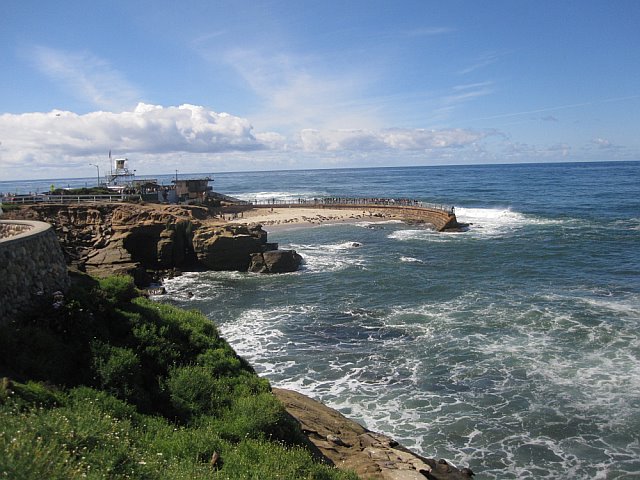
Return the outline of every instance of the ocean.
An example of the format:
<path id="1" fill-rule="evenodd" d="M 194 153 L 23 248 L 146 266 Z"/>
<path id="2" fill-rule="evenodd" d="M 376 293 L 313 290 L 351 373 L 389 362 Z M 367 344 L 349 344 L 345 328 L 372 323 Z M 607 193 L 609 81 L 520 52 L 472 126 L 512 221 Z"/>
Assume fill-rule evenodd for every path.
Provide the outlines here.
<path id="1" fill-rule="evenodd" d="M 269 240 L 297 251 L 305 258 L 300 272 L 275 276 L 229 272 L 189 273 L 166 282 L 168 294 L 157 300 L 203 311 L 215 323 L 234 348 L 276 386 L 298 390 L 333 407 L 370 429 L 388 434 L 416 452 L 473 468 L 478 479 L 629 479 L 640 477 L 640 162 L 605 162 L 597 163 L 537 164 L 351 169 L 215 174 L 214 190 L 245 199 L 289 199 L 340 196 L 411 198 L 455 207 L 459 221 L 471 223 L 467 232 L 439 233 L 424 227 L 395 222 L 340 224 L 300 228 L 268 227 Z M 46 183 L 0 182 L 0 191 L 46 189 Z"/>

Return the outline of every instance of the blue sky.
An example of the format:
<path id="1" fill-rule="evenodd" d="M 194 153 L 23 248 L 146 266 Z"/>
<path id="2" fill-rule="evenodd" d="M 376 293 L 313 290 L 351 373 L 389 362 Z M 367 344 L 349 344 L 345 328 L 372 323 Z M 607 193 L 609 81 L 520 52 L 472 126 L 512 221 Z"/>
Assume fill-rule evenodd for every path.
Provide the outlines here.
<path id="1" fill-rule="evenodd" d="M 640 160 L 640 0 L 383 1 L 120 1 L 66 1 L 4 0 L 0 26 L 0 180 L 92 176 L 96 162 L 108 168 L 107 152 L 128 157 L 139 173 L 196 172 L 373 166 L 619 160 Z"/>

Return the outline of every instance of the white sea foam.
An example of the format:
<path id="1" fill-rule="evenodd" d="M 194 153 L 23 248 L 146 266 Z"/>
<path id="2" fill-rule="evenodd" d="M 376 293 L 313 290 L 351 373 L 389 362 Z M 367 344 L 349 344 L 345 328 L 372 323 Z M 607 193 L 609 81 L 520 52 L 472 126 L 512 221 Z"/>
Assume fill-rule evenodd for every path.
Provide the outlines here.
<path id="1" fill-rule="evenodd" d="M 588 467 L 572 453 L 572 448 L 592 449 L 591 458 L 598 462 L 600 472 L 613 461 L 612 456 L 637 455 L 638 445 L 608 445 L 607 433 L 603 432 L 598 444 L 575 430 L 574 423 L 597 422 L 614 434 L 633 421 L 634 402 L 640 395 L 640 363 L 632 354 L 638 347 L 638 336 L 632 337 L 628 353 L 608 349 L 605 336 L 623 333 L 605 324 L 589 325 L 569 311 L 532 306 L 523 312 L 518 299 L 506 303 L 475 305 L 481 298 L 468 293 L 450 301 L 411 306 L 398 305 L 383 312 L 353 309 L 343 312 L 367 334 L 352 342 L 350 348 L 363 351 L 363 355 L 346 355 L 350 351 L 327 345 L 317 350 L 303 339 L 282 338 L 284 322 L 299 322 L 295 315 L 324 314 L 296 307 L 248 311 L 229 332 L 229 337 L 244 355 L 249 354 L 279 386 L 292 388 L 320 399 L 374 429 L 390 434 L 409 446 L 430 455 L 449 456 L 462 463 L 481 462 L 501 466 L 481 472 L 487 478 L 501 478 L 507 469 L 516 478 L 544 477 L 558 471 L 573 472 L 579 477 Z M 565 336 L 578 339 L 595 329 L 596 333 L 591 341 L 604 346 L 590 354 L 572 351 Z M 303 340 L 297 347 L 307 352 L 304 369 L 290 359 L 285 346 Z M 468 328 L 468 314 L 460 315 L 464 310 L 477 312 L 478 326 L 466 335 L 461 334 Z M 526 427 L 509 436 L 507 426 L 524 423 Z M 431 386 L 425 388 L 424 381 L 438 371 Z M 611 308 L 610 304 L 596 303 L 597 308 Z"/>
<path id="2" fill-rule="evenodd" d="M 359 227 L 366 228 L 372 228 L 383 227 L 386 225 L 393 225 L 405 223 L 401 220 L 381 220 L 379 221 L 363 221 L 355 222 L 354 225 Z"/>
<path id="3" fill-rule="evenodd" d="M 359 242 L 355 241 L 350 241 L 331 244 L 314 244 L 316 245 L 304 244 L 300 245 L 292 244 L 291 248 L 295 249 L 304 259 L 303 269 L 310 273 L 323 272 L 336 272 L 352 266 L 364 267 L 366 263 L 364 258 L 358 253 L 358 249 L 363 245 Z"/>
<path id="4" fill-rule="evenodd" d="M 388 235 L 387 238 L 393 239 L 401 241 L 419 240 L 436 241 L 437 232 L 429 229 L 401 229 L 393 232 Z"/>
<path id="5" fill-rule="evenodd" d="M 417 263 L 422 264 L 425 262 L 421 260 L 413 257 L 405 256 L 401 256 L 400 259 L 401 262 L 410 263 Z"/>
<path id="6" fill-rule="evenodd" d="M 636 231 L 640 231 L 640 218 L 636 217 L 632 217 L 625 220 L 617 220 L 613 222 L 613 226 L 617 229 L 629 230 Z"/>
<path id="7" fill-rule="evenodd" d="M 180 300 L 211 300 L 218 297 L 221 293 L 213 282 L 204 280 L 201 272 L 189 272 L 163 281 L 167 296 Z"/>
<path id="8" fill-rule="evenodd" d="M 325 195 L 319 192 L 299 191 L 260 191 L 256 192 L 250 192 L 234 194 L 230 195 L 242 200 L 260 203 L 268 203 L 274 200 L 277 202 L 296 202 L 300 199 L 310 199 L 323 197 Z"/>
<path id="9" fill-rule="evenodd" d="M 470 224 L 469 232 L 484 237 L 494 237 L 507 235 L 514 231 L 530 225 L 552 225 L 564 223 L 562 221 L 540 217 L 513 211 L 509 209 L 481 208 L 470 208 L 460 207 L 456 209 L 456 216 L 459 222 Z"/>
<path id="10" fill-rule="evenodd" d="M 583 290 L 569 291 L 563 291 L 543 294 L 542 299 L 553 302 L 576 302 L 581 303 L 593 309 L 600 315 L 613 314 L 618 317 L 622 315 L 632 318 L 640 319 L 640 295 L 636 294 L 615 295 L 610 291 L 602 288 L 594 289 L 587 288 Z"/>
<path id="11" fill-rule="evenodd" d="M 284 327 L 291 319 L 310 314 L 314 309 L 313 307 L 293 305 L 288 306 L 268 308 L 264 309 L 254 308 L 246 310 L 235 321 L 223 323 L 220 327 L 221 333 L 240 355 L 246 358 L 260 371 L 273 375 L 286 371 L 294 366 L 295 362 L 291 360 L 283 361 L 289 343 L 282 332 Z M 270 359 L 278 359 L 278 361 L 270 361 Z"/>
<path id="12" fill-rule="evenodd" d="M 206 272 L 190 272 L 162 281 L 166 291 L 166 295 L 158 295 L 153 298 L 157 300 L 170 299 L 180 302 L 211 302 L 222 298 L 237 297 L 240 293 L 236 287 L 245 282 L 270 282 L 270 277 L 252 273 L 229 271 L 208 271 Z"/>
<path id="13" fill-rule="evenodd" d="M 457 241 L 469 238 L 488 239 L 510 235 L 523 228 L 532 225 L 552 225 L 564 223 L 562 221 L 543 218 L 512 211 L 508 209 L 474 208 L 467 208 L 461 207 L 456 209 L 456 215 L 459 222 L 470 224 L 468 230 L 461 232 L 450 232 L 440 233 L 428 228 L 411 228 L 399 229 L 389 234 L 388 238 L 400 241 L 424 241 L 435 243 Z"/>

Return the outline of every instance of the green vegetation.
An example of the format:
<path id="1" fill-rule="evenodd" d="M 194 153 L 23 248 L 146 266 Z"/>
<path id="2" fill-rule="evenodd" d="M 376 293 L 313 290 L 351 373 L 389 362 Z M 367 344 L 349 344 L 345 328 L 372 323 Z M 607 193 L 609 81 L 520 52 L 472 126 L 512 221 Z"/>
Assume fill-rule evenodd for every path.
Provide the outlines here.
<path id="1" fill-rule="evenodd" d="M 7 212 L 19 210 L 20 209 L 20 205 L 17 204 L 3 203 L 2 202 L 1 207 L 3 212 Z"/>
<path id="2" fill-rule="evenodd" d="M 270 391 L 269 382 L 257 376 L 251 367 L 221 338 L 212 322 L 198 312 L 181 310 L 141 298 L 128 277 L 115 277 L 98 281 L 81 276 L 63 305 L 46 306 L 33 315 L 0 327 L 0 389 L 0 478 L 27 479 L 122 478 L 168 479 L 356 479 L 355 475 L 338 471 L 313 460 L 306 437 Z"/>

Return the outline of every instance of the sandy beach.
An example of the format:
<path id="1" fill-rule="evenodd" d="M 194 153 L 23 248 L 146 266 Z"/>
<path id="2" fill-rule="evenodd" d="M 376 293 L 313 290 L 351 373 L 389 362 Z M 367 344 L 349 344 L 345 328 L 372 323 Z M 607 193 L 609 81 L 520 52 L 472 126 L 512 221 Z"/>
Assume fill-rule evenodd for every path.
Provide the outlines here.
<path id="1" fill-rule="evenodd" d="M 397 219 L 399 218 L 394 214 L 384 214 L 377 212 L 360 209 L 313 208 L 303 207 L 301 208 L 295 207 L 260 208 L 246 211 L 234 218 L 229 219 L 229 223 L 238 223 L 242 224 L 259 223 L 265 226 L 307 226 L 331 223 L 351 223 L 359 221 L 379 221 Z M 224 216 L 229 218 L 229 213 Z"/>

